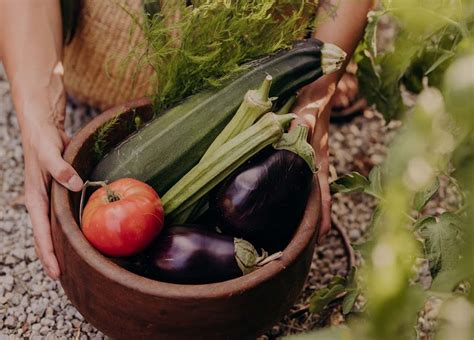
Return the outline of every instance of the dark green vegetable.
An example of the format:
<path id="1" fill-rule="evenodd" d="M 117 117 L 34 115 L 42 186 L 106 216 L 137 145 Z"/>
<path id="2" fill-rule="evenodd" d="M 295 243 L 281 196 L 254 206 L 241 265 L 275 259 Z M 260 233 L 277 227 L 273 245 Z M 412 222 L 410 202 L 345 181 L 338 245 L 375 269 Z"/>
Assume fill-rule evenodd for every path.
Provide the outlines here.
<path id="1" fill-rule="evenodd" d="M 212 142 L 227 124 L 241 103 L 243 97 L 248 90 L 259 86 L 268 73 L 273 77 L 270 96 L 285 97 L 292 95 L 296 90 L 325 74 L 339 69 L 345 57 L 344 52 L 334 45 L 324 44 L 317 40 L 307 40 L 296 43 L 293 49 L 281 52 L 249 65 L 249 71 L 239 77 L 223 88 L 199 94 L 189 98 L 179 105 L 162 114 L 105 156 L 93 171 L 91 180 L 112 180 L 125 177 L 131 177 L 149 183 L 161 196 L 198 162 Z"/>

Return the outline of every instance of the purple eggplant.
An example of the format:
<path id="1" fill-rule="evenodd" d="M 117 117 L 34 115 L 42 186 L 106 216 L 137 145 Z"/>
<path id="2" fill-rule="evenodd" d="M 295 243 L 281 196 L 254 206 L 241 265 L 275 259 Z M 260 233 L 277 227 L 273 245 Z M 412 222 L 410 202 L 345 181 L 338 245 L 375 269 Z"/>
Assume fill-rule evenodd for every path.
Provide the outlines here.
<path id="1" fill-rule="evenodd" d="M 282 250 L 289 242 L 302 217 L 310 191 L 314 168 L 314 153 L 312 147 L 306 142 L 307 134 L 307 129 L 299 126 L 286 135 L 286 140 L 276 146 L 282 149 L 267 149 L 257 155 L 248 163 L 239 169 L 218 187 L 210 199 L 210 206 L 217 216 L 219 228 L 226 234 L 244 238 L 256 245 L 270 251 Z"/>
<path id="2" fill-rule="evenodd" d="M 183 284 L 200 284 L 224 281 L 241 276 L 255 269 L 270 259 L 265 252 L 261 257 L 252 245 L 247 241 L 207 230 L 204 226 L 173 226 L 164 231 L 148 251 L 142 275 L 161 281 Z"/>

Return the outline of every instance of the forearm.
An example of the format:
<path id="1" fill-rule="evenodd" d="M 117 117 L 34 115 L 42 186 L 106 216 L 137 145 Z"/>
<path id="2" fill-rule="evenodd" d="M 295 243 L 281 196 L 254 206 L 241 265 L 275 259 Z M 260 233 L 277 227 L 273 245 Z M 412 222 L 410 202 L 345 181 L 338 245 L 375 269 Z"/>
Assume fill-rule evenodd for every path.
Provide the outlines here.
<path id="1" fill-rule="evenodd" d="M 368 13 L 374 6 L 374 0 L 321 0 L 316 18 L 316 24 L 314 37 L 328 43 L 336 44 L 348 54 L 344 65 L 339 71 L 323 77 L 303 89 L 300 94 L 296 105 L 297 111 L 303 120 L 313 129 L 317 116 L 328 112 L 323 109 L 327 107 L 336 88 L 337 83 L 344 73 L 345 68 L 358 44 L 363 35 Z"/>
<path id="2" fill-rule="evenodd" d="M 62 48 L 62 33 L 60 7 L 59 0 L 1 0 L 0 5 L 0 54 L 11 85 L 14 103 L 22 130 L 27 129 L 34 124 L 52 123 L 61 124 L 63 111 L 62 105 L 64 101 L 64 88 L 62 78 L 61 54 Z"/>
<path id="3" fill-rule="evenodd" d="M 319 39 L 325 42 L 334 44 L 343 49 L 348 55 L 346 61 L 347 65 L 358 44 L 363 35 L 367 20 L 367 14 L 374 6 L 374 0 L 321 0 L 316 19 L 316 24 L 314 37 Z M 344 72 L 344 67 L 339 71 L 324 78 L 327 81 L 331 80 L 333 82 L 339 80 Z M 334 12 L 331 12 L 330 8 L 334 8 Z"/>

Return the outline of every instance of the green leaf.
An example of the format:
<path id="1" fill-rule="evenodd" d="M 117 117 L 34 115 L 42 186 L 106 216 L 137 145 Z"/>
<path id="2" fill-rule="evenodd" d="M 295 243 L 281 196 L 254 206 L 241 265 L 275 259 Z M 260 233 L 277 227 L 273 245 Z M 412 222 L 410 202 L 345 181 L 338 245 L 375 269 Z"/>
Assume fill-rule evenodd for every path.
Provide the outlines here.
<path id="1" fill-rule="evenodd" d="M 355 303 L 360 293 L 360 291 L 356 289 L 348 291 L 348 293 L 344 298 L 342 306 L 342 310 L 344 315 L 345 315 L 349 314 L 352 310 Z"/>
<path id="2" fill-rule="evenodd" d="M 352 245 L 354 250 L 359 252 L 363 259 L 366 261 L 370 260 L 370 256 L 373 249 L 375 245 L 375 241 L 371 239 L 363 243 L 358 244 L 354 244 Z"/>
<path id="3" fill-rule="evenodd" d="M 328 286 L 314 292 L 310 299 L 310 306 L 309 310 L 313 313 L 319 313 L 331 303 L 335 300 L 340 297 L 341 293 L 345 292 L 346 288 L 346 280 L 339 276 L 335 276 Z"/>
<path id="4" fill-rule="evenodd" d="M 461 281 L 467 279 L 468 274 L 462 271 L 455 269 L 453 270 L 444 270 L 439 272 L 432 282 L 431 289 L 433 291 L 439 292 L 448 293 L 452 292 Z"/>
<path id="5" fill-rule="evenodd" d="M 332 193 L 346 193 L 363 192 L 369 187 L 370 183 L 365 177 L 360 174 L 356 172 L 352 172 L 337 179 L 330 184 L 330 188 Z"/>
<path id="6" fill-rule="evenodd" d="M 339 276 L 334 277 L 327 287 L 317 291 L 310 297 L 310 311 L 314 313 L 319 313 L 333 301 L 341 297 L 342 293 L 346 292 L 348 294 L 344 297 L 343 304 L 343 310 L 348 311 L 343 314 L 348 314 L 351 310 L 360 291 L 357 284 L 356 273 L 356 267 L 352 267 L 346 278 Z"/>
<path id="7" fill-rule="evenodd" d="M 425 75 L 428 75 L 438 68 L 438 66 L 439 66 L 446 61 L 456 55 L 455 54 L 455 53 L 451 51 L 444 51 L 444 52 L 431 66 L 425 73 Z"/>
<path id="8" fill-rule="evenodd" d="M 381 171 L 382 171 L 380 166 L 376 166 L 374 167 L 373 167 L 369 174 L 369 178 L 370 186 L 366 192 L 375 196 L 381 196 L 382 194 L 382 175 Z"/>
<path id="9" fill-rule="evenodd" d="M 364 53 L 359 56 L 360 60 L 358 63 L 357 77 L 358 77 L 361 95 L 367 99 L 369 105 L 375 105 L 378 111 L 382 113 L 386 121 L 390 121 L 400 115 L 404 108 L 400 91 L 398 80 L 387 80 L 388 76 L 380 73 L 380 69 L 382 69 L 386 66 L 380 64 L 380 62 L 375 63 L 370 57 Z"/>
<path id="10" fill-rule="evenodd" d="M 366 229 L 370 232 L 372 232 L 379 224 L 379 220 L 382 214 L 382 210 L 380 206 L 377 206 L 374 210 L 372 214 L 370 222 Z"/>
<path id="11" fill-rule="evenodd" d="M 455 215 L 451 213 L 445 213 L 436 218 L 431 216 L 425 217 L 415 224 L 415 228 L 424 240 L 424 252 L 426 257 L 429 261 L 430 271 L 434 279 L 441 270 L 445 271 L 455 269 L 460 259 L 460 252 L 462 240 L 459 236 L 459 227 L 460 219 Z"/>
<path id="12" fill-rule="evenodd" d="M 417 193 L 416 194 L 414 198 L 414 209 L 415 209 L 420 212 L 438 191 L 440 184 L 439 179 L 436 177 L 434 181 L 428 185 L 425 189 Z"/>
<path id="13" fill-rule="evenodd" d="M 364 40 L 368 50 L 373 57 L 377 57 L 377 29 L 379 22 L 385 11 L 370 11 L 367 16 L 367 25 L 365 31 Z"/>

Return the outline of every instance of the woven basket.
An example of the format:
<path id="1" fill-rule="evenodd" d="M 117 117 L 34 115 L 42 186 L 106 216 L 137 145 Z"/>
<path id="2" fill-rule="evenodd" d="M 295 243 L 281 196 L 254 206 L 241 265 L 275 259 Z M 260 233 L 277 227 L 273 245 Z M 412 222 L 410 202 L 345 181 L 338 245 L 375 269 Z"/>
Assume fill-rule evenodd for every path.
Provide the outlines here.
<path id="1" fill-rule="evenodd" d="M 117 1 L 97 0 L 83 0 L 80 17 L 76 33 L 70 44 L 65 48 L 64 57 L 65 74 L 64 79 L 67 92 L 78 100 L 103 110 L 132 99 L 142 97 L 150 93 L 152 70 L 148 67 L 143 68 L 137 73 L 136 67 L 132 64 L 125 67 L 120 65 L 124 57 L 128 55 L 132 47 L 143 41 L 142 32 L 138 29 L 132 29 L 132 19 L 120 6 Z M 142 11 L 142 0 L 123 0 L 119 3 L 126 5 L 133 11 Z"/>

